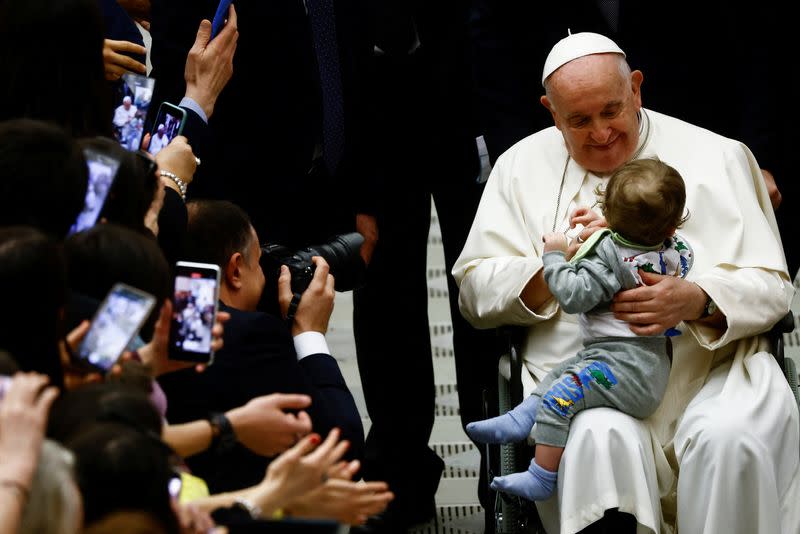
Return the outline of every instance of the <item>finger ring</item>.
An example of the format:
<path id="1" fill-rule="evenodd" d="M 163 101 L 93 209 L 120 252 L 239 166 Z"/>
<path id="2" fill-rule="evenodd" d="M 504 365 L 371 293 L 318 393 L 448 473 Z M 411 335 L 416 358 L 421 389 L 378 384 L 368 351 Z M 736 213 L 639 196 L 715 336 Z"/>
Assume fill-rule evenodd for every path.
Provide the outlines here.
<path id="1" fill-rule="evenodd" d="M 321 480 L 323 484 L 328 481 L 328 477 L 327 473 L 323 473 L 321 477 Z"/>
<path id="2" fill-rule="evenodd" d="M 580 234 L 576 237 L 576 241 L 581 244 L 584 243 L 584 239 L 582 238 Z"/>
<path id="3" fill-rule="evenodd" d="M 201 165 L 201 161 L 200 158 L 199 158 L 195 156 L 196 166 L 200 166 Z"/>

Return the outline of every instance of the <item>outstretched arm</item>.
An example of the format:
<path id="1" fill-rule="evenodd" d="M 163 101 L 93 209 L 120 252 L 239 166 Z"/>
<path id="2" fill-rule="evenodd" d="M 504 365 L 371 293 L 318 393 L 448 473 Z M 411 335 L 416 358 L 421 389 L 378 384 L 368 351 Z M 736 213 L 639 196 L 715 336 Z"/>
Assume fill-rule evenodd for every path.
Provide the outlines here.
<path id="1" fill-rule="evenodd" d="M 585 259 L 576 264 L 567 262 L 563 252 L 559 251 L 545 253 L 543 257 L 544 267 L 544 277 L 550 290 L 564 311 L 568 313 L 582 313 L 592 309 L 602 302 L 610 301 L 621 286 L 613 271 L 598 261 Z"/>

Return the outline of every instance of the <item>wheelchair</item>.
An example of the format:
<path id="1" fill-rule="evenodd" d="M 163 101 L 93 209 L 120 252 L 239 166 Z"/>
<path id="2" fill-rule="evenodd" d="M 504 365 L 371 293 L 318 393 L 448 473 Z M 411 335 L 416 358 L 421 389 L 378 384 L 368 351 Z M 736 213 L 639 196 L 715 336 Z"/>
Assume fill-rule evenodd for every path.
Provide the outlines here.
<path id="1" fill-rule="evenodd" d="M 494 493 L 494 528 L 496 534 L 545 534 L 535 505 L 531 502 L 487 488 L 491 499 Z M 520 403 L 523 397 L 523 389 L 521 379 L 523 362 L 521 352 L 522 343 L 527 332 L 527 327 L 506 327 L 498 329 L 498 334 L 502 337 L 510 363 L 510 381 L 498 373 L 497 395 L 498 399 L 497 412 L 502 415 Z M 495 475 L 503 475 L 526 470 L 532 457 L 533 449 L 524 442 L 500 445 L 484 445 L 486 457 L 490 459 L 486 466 L 486 485 L 490 482 Z M 784 335 L 794 330 L 794 318 L 792 312 L 788 312 L 767 334 L 773 348 L 772 354 L 782 369 L 796 401 L 800 409 L 800 393 L 798 389 L 798 377 L 794 360 L 785 357 L 784 344 Z M 606 523 L 604 532 L 616 532 L 621 530 L 615 526 L 615 521 L 621 520 L 612 513 L 600 521 Z M 491 412 L 485 399 L 484 412 L 487 418 Z"/>

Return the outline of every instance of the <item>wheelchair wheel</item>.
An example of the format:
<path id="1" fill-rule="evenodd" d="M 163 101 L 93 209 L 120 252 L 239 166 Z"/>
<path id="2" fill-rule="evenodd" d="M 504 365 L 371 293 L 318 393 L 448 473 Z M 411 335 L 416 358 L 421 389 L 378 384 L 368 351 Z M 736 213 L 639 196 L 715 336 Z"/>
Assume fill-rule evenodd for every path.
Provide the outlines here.
<path id="1" fill-rule="evenodd" d="M 523 509 L 523 505 L 519 498 L 497 492 L 495 503 L 495 528 L 497 534 L 521 534 L 527 532 L 527 521 Z M 505 475 L 518 471 L 517 447 L 514 443 L 500 445 L 500 475 Z M 503 377 L 499 376 L 498 381 L 499 413 L 503 414 L 513 408 L 510 385 Z"/>
<path id="2" fill-rule="evenodd" d="M 800 393 L 798 390 L 798 376 L 794 360 L 788 357 L 786 357 L 784 361 L 784 372 L 795 399 L 795 400 L 800 408 Z"/>

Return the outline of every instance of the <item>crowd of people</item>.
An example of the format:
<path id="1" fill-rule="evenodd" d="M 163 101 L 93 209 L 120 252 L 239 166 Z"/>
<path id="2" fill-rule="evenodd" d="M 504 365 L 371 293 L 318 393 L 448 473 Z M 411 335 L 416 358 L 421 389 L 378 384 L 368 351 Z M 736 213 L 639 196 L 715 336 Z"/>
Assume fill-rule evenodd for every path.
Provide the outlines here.
<path id="1" fill-rule="evenodd" d="M 725 29 L 706 36 L 689 24 L 684 42 L 675 43 L 672 16 L 620 1 L 571 0 L 541 9 L 493 0 L 456 3 L 343 0 L 234 2 L 219 35 L 210 37 L 217 0 L 0 0 L 0 290 L 5 304 L 0 311 L 0 533 L 276 531 L 328 532 L 339 523 L 363 534 L 397 534 L 432 518 L 444 462 L 429 445 L 435 402 L 425 274 L 427 236 L 433 200 L 443 229 L 461 421 L 474 443 L 532 440 L 537 447 L 528 471 L 481 481 L 479 491 L 490 534 L 495 490 L 535 501 L 547 532 L 800 533 L 800 426 L 793 396 L 761 335 L 789 311 L 796 267 L 785 214 L 795 200 L 789 179 L 787 128 L 772 96 L 787 82 L 769 68 L 782 41 L 765 38 L 779 22 L 767 1 L 746 16 L 721 2 L 708 2 L 726 15 Z M 352 230 L 365 238 L 358 253 L 367 270 L 354 291 L 354 329 L 360 375 L 371 424 L 366 436 L 356 403 L 325 340 L 341 262 L 315 255 L 300 288 L 286 265 L 277 273 L 262 270 L 262 246 L 270 242 L 294 251 Z M 152 296 L 156 303 L 143 323 L 109 371 L 81 357 L 80 349 L 109 290 L 120 282 Z M 499 353 L 493 327 L 524 326 L 523 403 L 505 414 L 494 413 Z M 149 75 L 147 108 L 169 101 L 182 108 L 182 136 L 166 136 L 177 125 L 155 121 L 121 85 L 130 74 Z M 179 261 L 213 265 L 221 273 L 218 287 L 200 280 L 174 281 Z M 169 340 L 177 336 L 188 350 L 214 352 L 212 365 L 176 360 Z M 483 183 L 476 138 L 483 134 L 494 168 Z M 697 89 L 707 75 L 726 98 Z M 92 179 L 92 157 L 114 162 Z M 644 73 L 654 69 L 652 108 Z M 761 77 L 744 85 L 735 70 Z M 745 42 L 736 31 L 756 25 Z M 705 58 L 698 43 L 721 55 Z M 139 29 L 153 36 L 147 50 Z"/>

